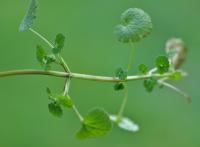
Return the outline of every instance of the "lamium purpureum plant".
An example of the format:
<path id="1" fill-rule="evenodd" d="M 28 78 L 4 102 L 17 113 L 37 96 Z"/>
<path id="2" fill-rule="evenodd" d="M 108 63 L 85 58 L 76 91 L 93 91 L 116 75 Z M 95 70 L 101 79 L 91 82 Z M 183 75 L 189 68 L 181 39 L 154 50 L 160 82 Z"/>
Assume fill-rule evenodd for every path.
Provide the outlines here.
<path id="1" fill-rule="evenodd" d="M 125 131 L 135 132 L 139 130 L 139 126 L 130 119 L 124 116 L 124 111 L 128 97 L 128 86 L 127 81 L 141 80 L 147 92 L 152 92 L 155 87 L 164 88 L 162 87 L 167 87 L 179 93 L 190 102 L 191 98 L 184 92 L 175 86 L 169 83 L 168 81 L 177 81 L 187 75 L 184 71 L 180 69 L 186 58 L 187 52 L 186 46 L 182 40 L 177 38 L 174 38 L 167 41 L 165 50 L 167 54 L 159 56 L 155 59 L 155 67 L 150 68 L 143 63 L 138 66 L 138 75 L 131 75 L 132 62 L 133 58 L 133 47 L 136 42 L 140 42 L 151 33 L 153 27 L 151 17 L 141 9 L 137 8 L 130 8 L 122 13 L 120 24 L 116 26 L 114 31 L 117 36 L 119 41 L 126 44 L 130 44 L 131 49 L 129 59 L 129 64 L 125 67 L 120 67 L 116 69 L 113 76 L 110 77 L 82 74 L 71 71 L 68 65 L 62 56 L 61 53 L 65 45 L 65 37 L 62 33 L 57 34 L 53 43 L 51 42 L 42 35 L 32 28 L 34 20 L 36 19 L 36 13 L 38 6 L 38 0 L 30 0 L 30 3 L 26 13 L 20 25 L 19 30 L 20 32 L 29 31 L 45 42 L 49 47 L 49 52 L 41 45 L 36 45 L 36 57 L 43 70 L 32 70 L 30 69 L 6 71 L 0 72 L 0 77 L 20 75 L 26 75 L 30 74 L 35 75 L 45 75 L 59 77 L 65 79 L 64 89 L 62 93 L 52 93 L 50 88 L 45 88 L 49 99 L 48 109 L 51 114 L 56 117 L 61 117 L 63 113 L 63 109 L 73 109 L 79 120 L 80 120 L 81 126 L 80 130 L 76 134 L 76 138 L 83 139 L 97 137 L 105 135 L 112 129 L 112 125 L 115 124 Z M 110 82 L 114 83 L 114 90 L 118 91 L 123 90 L 125 94 L 120 108 L 118 113 L 114 114 L 110 114 L 101 108 L 93 108 L 87 115 L 83 116 L 78 109 L 70 96 L 69 90 L 72 79 L 77 79 L 88 80 L 107 83 Z M 63 71 L 55 71 L 50 68 L 53 63 L 63 68 Z"/>

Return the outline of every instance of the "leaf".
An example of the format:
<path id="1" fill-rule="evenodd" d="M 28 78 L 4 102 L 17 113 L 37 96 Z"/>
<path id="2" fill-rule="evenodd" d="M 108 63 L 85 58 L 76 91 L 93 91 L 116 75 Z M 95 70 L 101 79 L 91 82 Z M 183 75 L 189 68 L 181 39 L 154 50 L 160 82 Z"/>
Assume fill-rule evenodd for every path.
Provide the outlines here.
<path id="1" fill-rule="evenodd" d="M 105 135 L 110 131 L 112 127 L 112 123 L 108 115 L 104 110 L 98 108 L 89 112 L 84 119 L 82 126 L 82 128 L 78 131 L 77 135 L 76 133 L 77 138 L 82 139 L 92 138 L 101 136 Z"/>
<path id="2" fill-rule="evenodd" d="M 150 78 L 143 81 L 145 82 L 143 84 L 145 88 L 147 91 L 148 92 L 152 92 L 154 88 L 157 83 L 157 80 L 154 78 Z"/>
<path id="3" fill-rule="evenodd" d="M 73 104 L 73 102 L 70 97 L 69 95 L 65 96 L 61 95 L 57 97 L 58 100 L 61 105 L 65 107 L 72 108 Z"/>
<path id="4" fill-rule="evenodd" d="M 170 66 L 168 58 L 165 56 L 160 56 L 156 58 L 156 64 L 155 62 L 158 71 L 161 75 L 162 74 L 166 72 L 168 72 Z"/>
<path id="5" fill-rule="evenodd" d="M 19 30 L 21 32 L 23 32 L 30 28 L 33 24 L 34 19 L 36 19 L 36 12 L 38 5 L 38 1 L 36 0 L 30 0 L 29 6 L 23 19 L 20 25 Z"/>
<path id="6" fill-rule="evenodd" d="M 51 102 L 48 106 L 49 110 L 49 112 L 53 115 L 57 117 L 61 117 L 63 114 L 62 108 L 61 108 L 59 104 L 55 102 Z"/>
<path id="7" fill-rule="evenodd" d="M 117 116 L 115 115 L 110 115 L 111 122 L 112 121 L 116 123 L 117 123 L 118 127 L 124 130 L 132 132 L 135 132 L 139 131 L 139 127 L 135 122 L 130 119 L 126 117 L 123 117 L 118 123 L 117 118 Z"/>
<path id="8" fill-rule="evenodd" d="M 124 84 L 120 82 L 121 83 L 116 83 L 114 86 L 114 90 L 119 91 L 119 90 L 123 90 L 125 88 Z"/>
<path id="9" fill-rule="evenodd" d="M 54 47 L 52 51 L 55 55 L 56 54 L 60 53 L 64 46 L 65 40 L 65 36 L 62 34 L 57 34 L 55 41 L 55 49 Z"/>
<path id="10" fill-rule="evenodd" d="M 121 19 L 121 24 L 117 26 L 115 31 L 119 41 L 124 43 L 128 43 L 130 42 L 134 43 L 137 42 L 146 37 L 151 33 L 152 28 L 152 24 L 151 17 L 145 12 L 141 9 L 137 8 L 130 8 L 123 13 L 122 12 Z"/>
<path id="11" fill-rule="evenodd" d="M 55 55 L 49 54 L 51 55 L 46 55 L 44 58 L 44 62 L 47 66 L 48 65 L 56 61 L 56 59 Z"/>
<path id="12" fill-rule="evenodd" d="M 144 74 L 146 74 L 148 71 L 148 67 L 144 64 L 140 64 L 139 67 L 138 67 L 140 72 Z"/>
<path id="13" fill-rule="evenodd" d="M 72 100 L 69 95 L 64 96 L 63 94 L 58 95 L 54 95 L 52 94 L 50 89 L 48 88 L 46 88 L 46 91 L 50 100 L 54 101 L 52 102 L 56 102 L 56 103 L 65 107 L 72 108 L 73 104 L 74 105 Z"/>
<path id="14" fill-rule="evenodd" d="M 56 61 L 56 59 L 55 55 L 52 54 L 48 55 L 47 54 L 43 47 L 39 45 L 37 45 L 36 56 L 38 61 L 40 62 L 41 66 L 43 66 L 45 70 L 51 69 L 50 68 L 50 64 Z"/>
<path id="15" fill-rule="evenodd" d="M 182 73 L 179 71 L 177 71 L 173 73 L 169 78 L 172 80 L 180 80 L 182 77 Z"/>
<path id="16" fill-rule="evenodd" d="M 47 87 L 46 90 L 47 94 L 50 95 L 51 95 L 51 91 L 50 88 Z"/>
<path id="17" fill-rule="evenodd" d="M 37 44 L 36 50 L 37 48 L 36 52 L 36 56 L 38 61 L 42 64 L 44 64 L 44 59 L 47 54 L 42 46 L 38 45 Z"/>
<path id="18" fill-rule="evenodd" d="M 115 76 L 119 78 L 121 80 L 126 80 L 126 79 L 128 75 L 128 71 L 122 68 L 122 67 L 118 67 L 120 68 L 117 68 L 115 72 Z"/>

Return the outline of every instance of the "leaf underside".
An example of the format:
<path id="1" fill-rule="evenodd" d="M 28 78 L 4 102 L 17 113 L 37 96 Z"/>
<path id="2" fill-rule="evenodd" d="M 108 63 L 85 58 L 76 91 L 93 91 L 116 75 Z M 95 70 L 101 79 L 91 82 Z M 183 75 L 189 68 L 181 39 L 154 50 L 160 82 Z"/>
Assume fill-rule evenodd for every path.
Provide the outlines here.
<path id="1" fill-rule="evenodd" d="M 133 42 L 131 43 L 137 42 L 149 35 L 151 31 L 153 26 L 152 24 L 151 17 L 145 12 L 141 9 L 137 8 L 130 8 L 123 13 L 122 12 L 121 19 L 121 24 L 117 25 L 116 29 L 115 31 L 118 37 L 118 40 L 121 42 L 126 43 Z"/>
<path id="2" fill-rule="evenodd" d="M 110 119 L 114 122 L 117 123 L 118 127 L 126 131 L 132 132 L 136 132 L 139 131 L 139 126 L 134 122 L 130 119 L 126 117 L 122 117 L 122 118 L 118 123 L 117 120 L 117 116 L 115 115 L 110 115 Z"/>
<path id="3" fill-rule="evenodd" d="M 36 0 L 30 0 L 29 6 L 23 19 L 20 25 L 19 30 L 21 32 L 23 32 L 30 28 L 33 24 L 33 22 L 36 18 L 36 11 L 38 7 L 38 1 Z"/>

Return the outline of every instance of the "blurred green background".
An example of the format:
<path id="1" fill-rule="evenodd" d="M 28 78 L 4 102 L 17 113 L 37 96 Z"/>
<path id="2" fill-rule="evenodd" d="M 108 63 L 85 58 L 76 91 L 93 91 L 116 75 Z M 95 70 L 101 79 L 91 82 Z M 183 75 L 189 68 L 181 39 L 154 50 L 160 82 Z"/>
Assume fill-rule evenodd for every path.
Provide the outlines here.
<path id="1" fill-rule="evenodd" d="M 44 76 L 24 76 L 0 78 L 0 147 L 60 147 L 64 146 L 83 147 L 100 147 L 104 146 L 117 147 L 189 147 L 200 147 L 200 122 L 199 111 L 200 113 L 199 85 L 200 81 L 199 76 L 200 72 L 199 65 L 199 47 L 200 39 L 199 34 L 200 18 L 199 20 L 200 8 L 199 10 L 200 1 L 196 0 L 121 0 L 39 0 L 40 6 L 34 28 L 52 41 L 57 33 L 61 32 L 67 36 L 67 42 L 65 48 L 62 54 L 73 72 L 84 73 L 99 75 L 113 75 L 115 68 L 119 65 L 126 66 L 128 62 L 127 58 L 130 51 L 130 46 L 119 43 L 113 33 L 114 26 L 120 22 L 120 14 L 129 7 L 138 7 L 143 9 L 151 15 L 154 25 L 153 33 L 146 39 L 136 45 L 134 64 L 132 71 L 134 75 L 137 71 L 137 65 L 144 63 L 153 68 L 155 56 L 164 54 L 164 45 L 167 39 L 174 37 L 182 37 L 186 42 L 189 48 L 189 52 L 187 61 L 183 67 L 189 74 L 188 77 L 176 83 L 177 86 L 186 91 L 193 97 L 193 104 L 187 104 L 185 100 L 178 94 L 166 88 L 161 90 L 157 89 L 151 94 L 147 93 L 142 86 L 142 82 L 140 81 L 129 83 L 129 98 L 125 113 L 129 117 L 140 125 L 140 131 L 136 133 L 129 133 L 119 129 L 116 127 L 105 137 L 83 141 L 75 139 L 74 134 L 80 128 L 80 124 L 77 118 L 71 110 L 65 110 L 64 118 L 58 119 L 49 114 L 47 107 L 48 101 L 45 90 L 46 86 L 50 87 L 55 92 L 60 92 L 63 87 L 63 79 Z M 36 44 L 41 44 L 45 46 L 44 43 L 29 32 L 19 33 L 18 28 L 28 4 L 28 0 L 0 0 L 0 71 L 12 69 L 34 68 L 41 69 L 35 58 L 35 48 Z M 123 93 L 113 91 L 113 84 L 109 84 L 77 80 L 73 79 L 70 93 L 79 109 L 83 115 L 87 113 L 89 109 L 96 106 L 105 108 L 109 113 L 116 113 L 122 100 Z"/>

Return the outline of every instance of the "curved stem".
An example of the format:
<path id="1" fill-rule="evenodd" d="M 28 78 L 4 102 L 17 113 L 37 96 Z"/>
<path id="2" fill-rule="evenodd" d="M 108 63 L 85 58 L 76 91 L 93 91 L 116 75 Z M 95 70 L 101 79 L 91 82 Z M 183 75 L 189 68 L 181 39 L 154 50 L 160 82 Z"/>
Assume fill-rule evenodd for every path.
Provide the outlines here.
<path id="1" fill-rule="evenodd" d="M 176 87 L 171 84 L 168 83 L 163 80 L 158 80 L 158 84 L 159 83 L 164 86 L 169 88 L 177 92 L 184 97 L 185 97 L 189 104 L 190 102 L 191 104 L 191 100 L 192 101 L 190 96 L 186 93 L 180 89 Z"/>
<path id="2" fill-rule="evenodd" d="M 122 118 L 124 111 L 128 98 L 128 86 L 125 90 L 124 98 L 123 99 L 120 109 L 118 113 L 116 122 L 120 122 Z"/>
<path id="3" fill-rule="evenodd" d="M 46 75 L 50 76 L 61 77 L 65 78 L 68 77 L 77 79 L 86 80 L 102 82 L 114 82 L 112 83 L 121 82 L 125 82 L 138 80 L 142 80 L 147 79 L 152 77 L 159 78 L 168 77 L 174 74 L 173 72 L 162 74 L 142 75 L 138 75 L 128 76 L 126 80 L 121 80 L 115 77 L 111 77 L 101 76 L 92 75 L 76 73 L 71 73 L 56 71 L 35 70 L 33 69 L 26 69 L 22 70 L 18 70 L 4 71 L 0 72 L 0 78 L 4 77 L 20 75 Z"/>

